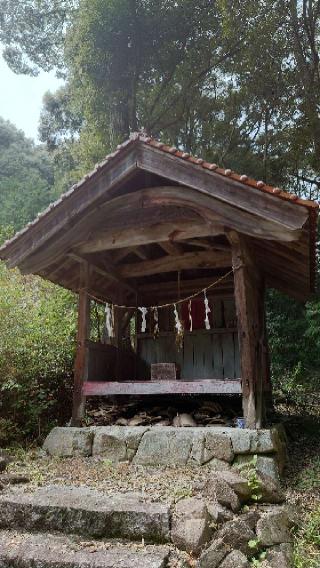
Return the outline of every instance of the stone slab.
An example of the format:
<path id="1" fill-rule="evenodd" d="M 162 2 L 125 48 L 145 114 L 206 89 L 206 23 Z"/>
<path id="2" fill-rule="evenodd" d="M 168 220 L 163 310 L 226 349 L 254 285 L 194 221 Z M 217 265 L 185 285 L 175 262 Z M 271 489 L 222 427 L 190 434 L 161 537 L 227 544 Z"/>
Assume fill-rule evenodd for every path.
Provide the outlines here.
<path id="1" fill-rule="evenodd" d="M 103 456 L 114 463 L 117 463 L 125 461 L 131 461 L 135 455 L 143 435 L 148 431 L 148 427 L 137 427 L 133 426 L 129 427 L 119 426 L 114 426 L 110 427 L 100 427 L 96 428 L 92 450 L 92 456 Z"/>
<path id="2" fill-rule="evenodd" d="M 44 443 L 43 448 L 49 455 L 57 457 L 88 457 L 92 455 L 92 450 L 94 434 L 94 428 L 59 427 L 55 427 L 48 435 Z"/>
<path id="3" fill-rule="evenodd" d="M 204 452 L 204 458 L 205 464 L 214 458 L 220 460 L 226 461 L 230 464 L 234 458 L 234 452 L 232 442 L 230 435 L 223 433 L 218 433 L 211 430 L 205 434 Z"/>
<path id="4" fill-rule="evenodd" d="M 192 428 L 184 428 L 165 427 L 147 431 L 143 436 L 133 460 L 133 463 L 141 465 L 163 465 L 167 466 L 180 465 L 186 465 L 191 455 L 193 444 L 193 435 Z"/>
<path id="5" fill-rule="evenodd" d="M 113 545 L 103 548 L 103 544 L 99 543 L 94 547 L 77 545 L 74 539 L 59 535 L 20 533 L 12 531 L 0 531 L 0 568 L 58 568 L 106 568 L 166 568 L 169 551 L 166 547 L 160 546 L 156 547 L 150 546 L 133 549 L 128 546 Z"/>
<path id="6" fill-rule="evenodd" d="M 275 426 L 269 429 L 256 430 L 225 427 L 217 427 L 209 429 L 214 430 L 217 434 L 222 433 L 228 435 L 232 442 L 233 450 L 235 454 L 261 454 L 278 452 L 284 442 L 285 436 L 283 428 L 281 426 Z"/>
<path id="7" fill-rule="evenodd" d="M 231 437 L 228 433 L 219 428 L 201 427 L 182 427 L 178 428 L 172 427 L 159 427 L 155 429 L 151 428 L 143 435 L 137 451 L 132 462 L 141 465 L 185 465 L 188 463 L 198 465 L 203 465 L 212 461 L 218 460 L 221 470 L 221 464 L 225 463 L 225 467 L 228 468 L 228 464 L 233 460 L 234 454 Z"/>
<path id="8" fill-rule="evenodd" d="M 158 503 L 149 503 L 137 494 L 116 494 L 111 497 L 95 490 L 84 487 L 58 486 L 53 485 L 38 490 L 33 493 L 26 493 L 21 490 L 1 495 L 0 500 L 0 528 L 12 529 L 21 528 L 26 530 L 71 533 L 83 535 L 87 538 L 120 538 L 132 540 L 139 540 L 144 539 L 148 542 L 157 543 L 169 542 L 170 538 L 170 511 L 166 505 Z"/>

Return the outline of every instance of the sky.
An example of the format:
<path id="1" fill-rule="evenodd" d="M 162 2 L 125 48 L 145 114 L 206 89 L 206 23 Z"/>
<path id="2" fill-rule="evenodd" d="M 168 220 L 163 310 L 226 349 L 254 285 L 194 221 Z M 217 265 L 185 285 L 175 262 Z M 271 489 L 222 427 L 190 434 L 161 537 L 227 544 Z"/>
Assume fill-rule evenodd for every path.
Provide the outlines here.
<path id="1" fill-rule="evenodd" d="M 24 131 L 27 137 L 33 138 L 38 143 L 38 126 L 42 103 L 42 98 L 46 91 L 55 91 L 63 82 L 55 77 L 54 73 L 40 73 L 38 77 L 31 77 L 23 75 L 17 75 L 11 71 L 2 57 L 0 51 L 0 116 L 5 119 L 10 121 L 18 128 Z"/>

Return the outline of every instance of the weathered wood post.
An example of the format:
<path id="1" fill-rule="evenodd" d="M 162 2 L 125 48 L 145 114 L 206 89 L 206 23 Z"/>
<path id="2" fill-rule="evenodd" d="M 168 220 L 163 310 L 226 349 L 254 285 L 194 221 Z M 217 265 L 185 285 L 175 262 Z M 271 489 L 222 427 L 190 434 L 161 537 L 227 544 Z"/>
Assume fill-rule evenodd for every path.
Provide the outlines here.
<path id="1" fill-rule="evenodd" d="M 82 393 L 83 383 L 87 380 L 88 368 L 88 349 L 87 342 L 89 338 L 90 330 L 90 299 L 88 295 L 88 289 L 90 272 L 88 263 L 85 261 L 80 264 L 80 284 L 78 306 L 77 350 L 74 369 L 74 379 L 73 406 L 71 426 L 80 426 L 84 417 L 85 403 L 85 398 Z"/>
<path id="2" fill-rule="evenodd" d="M 254 254 L 250 248 L 250 241 L 246 237 L 232 231 L 227 235 L 232 247 L 232 259 L 234 274 L 234 288 L 238 327 L 242 384 L 243 410 L 247 428 L 261 428 L 264 414 L 264 403 L 263 398 L 265 370 L 265 358 L 263 354 L 263 348 L 265 336 L 264 315 L 264 281 L 260 271 L 255 262 Z"/>

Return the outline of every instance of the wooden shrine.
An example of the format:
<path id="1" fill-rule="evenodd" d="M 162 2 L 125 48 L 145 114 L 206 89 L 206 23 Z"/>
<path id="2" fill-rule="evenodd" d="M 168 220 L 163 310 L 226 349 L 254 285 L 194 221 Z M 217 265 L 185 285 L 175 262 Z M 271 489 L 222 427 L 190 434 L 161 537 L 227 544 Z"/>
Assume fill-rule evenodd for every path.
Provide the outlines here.
<path id="1" fill-rule="evenodd" d="M 86 397 L 139 394 L 201 393 L 242 395 L 246 425 L 251 428 L 261 427 L 270 386 L 264 300 L 266 288 L 273 287 L 302 301 L 306 300 L 314 288 L 316 230 L 318 205 L 306 200 L 235 173 L 139 134 L 135 134 L 24 229 L 0 248 L 0 257 L 11 267 L 17 267 L 25 274 L 36 274 L 79 294 L 77 354 L 75 364 L 73 413 L 72 425 L 81 425 Z M 93 301 L 112 306 L 113 333 L 97 342 L 90 337 L 90 306 Z M 173 363 L 180 372 L 170 380 L 151 380 L 151 365 Z M 173 308 L 179 302 L 179 316 L 183 329 L 178 347 Z M 146 308 L 146 324 L 142 332 L 140 307 Z M 158 310 L 156 334 L 154 328 L 155 306 L 167 306 Z M 207 313 L 203 311 L 203 293 L 208 303 Z"/>

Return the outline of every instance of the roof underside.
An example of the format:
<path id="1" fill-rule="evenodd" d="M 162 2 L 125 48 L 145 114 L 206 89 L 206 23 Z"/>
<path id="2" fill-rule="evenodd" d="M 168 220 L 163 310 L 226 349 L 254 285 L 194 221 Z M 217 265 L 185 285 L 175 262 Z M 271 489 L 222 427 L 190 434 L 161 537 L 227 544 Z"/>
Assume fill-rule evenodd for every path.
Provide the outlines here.
<path id="1" fill-rule="evenodd" d="M 177 271 L 181 272 L 181 294 L 191 294 L 231 268 L 231 250 L 226 234 L 231 230 L 247 235 L 258 265 L 265 276 L 267 284 L 298 298 L 305 299 L 313 289 L 315 266 L 315 240 L 317 205 L 297 198 L 226 170 L 220 170 L 215 166 L 148 139 L 136 136 L 122 146 L 79 184 L 61 198 L 34 222 L 0 249 L 0 255 L 11 267 L 18 266 L 22 272 L 36 274 L 72 290 L 79 291 L 80 264 L 88 260 L 91 267 L 90 282 L 90 293 L 101 300 L 126 301 L 138 298 L 146 304 L 175 298 L 177 294 Z M 222 294 L 232 293 L 233 281 L 229 276 L 216 291 Z"/>

